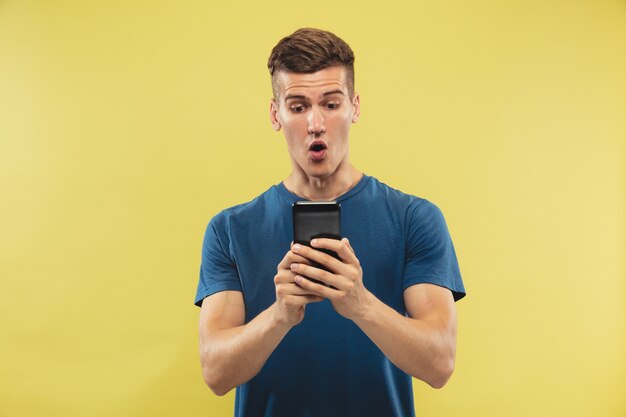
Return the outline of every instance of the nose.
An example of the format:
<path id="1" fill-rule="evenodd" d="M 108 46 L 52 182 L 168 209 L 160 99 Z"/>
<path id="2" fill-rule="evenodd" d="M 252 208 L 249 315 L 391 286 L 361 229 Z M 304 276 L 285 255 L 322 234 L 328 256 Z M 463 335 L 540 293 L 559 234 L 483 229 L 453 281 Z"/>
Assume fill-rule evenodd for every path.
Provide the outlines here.
<path id="1" fill-rule="evenodd" d="M 310 134 L 319 135 L 325 132 L 325 124 L 322 112 L 314 107 L 313 107 L 311 111 L 308 116 L 308 133 Z"/>

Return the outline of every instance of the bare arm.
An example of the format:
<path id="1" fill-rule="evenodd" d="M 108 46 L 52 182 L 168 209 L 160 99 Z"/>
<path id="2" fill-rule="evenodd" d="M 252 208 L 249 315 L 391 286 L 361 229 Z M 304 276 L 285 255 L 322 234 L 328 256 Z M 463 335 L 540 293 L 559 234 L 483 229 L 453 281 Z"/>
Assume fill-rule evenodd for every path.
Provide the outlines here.
<path id="1" fill-rule="evenodd" d="M 276 320 L 274 312 L 274 305 L 261 313 L 244 326 L 245 310 L 242 293 L 237 291 L 223 291 L 210 296 L 203 300 L 199 321 L 200 355 L 203 377 L 206 383 L 216 395 L 224 395 L 233 388 L 248 381 L 258 373 L 270 355 L 291 327 Z"/>
<path id="2" fill-rule="evenodd" d="M 373 296 L 369 307 L 363 316 L 355 318 L 355 322 L 394 364 L 407 373 L 427 383 L 434 388 L 441 388 L 446 384 L 454 370 L 455 363 L 457 323 L 456 310 L 451 292 L 445 288 L 430 284 L 418 284 L 407 288 L 404 294 L 405 304 L 410 317 L 403 316 Z"/>
<path id="3" fill-rule="evenodd" d="M 315 295 L 296 285 L 294 279 L 295 275 L 288 267 L 293 262 L 309 262 L 305 259 L 289 251 L 278 266 L 274 281 L 276 289 L 276 302 L 245 325 L 245 307 L 242 293 L 238 291 L 224 291 L 213 294 L 203 300 L 199 322 L 200 358 L 204 380 L 214 393 L 221 396 L 254 377 L 261 369 L 271 354 L 291 328 L 303 320 L 306 304 L 323 300 L 323 298 Z"/>

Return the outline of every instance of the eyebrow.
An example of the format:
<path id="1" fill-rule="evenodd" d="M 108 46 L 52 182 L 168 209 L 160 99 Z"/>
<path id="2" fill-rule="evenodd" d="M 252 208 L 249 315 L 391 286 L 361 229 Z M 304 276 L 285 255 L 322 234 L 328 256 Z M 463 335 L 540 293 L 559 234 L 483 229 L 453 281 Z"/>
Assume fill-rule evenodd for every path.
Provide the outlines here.
<path id="1" fill-rule="evenodd" d="M 289 94 L 291 95 L 287 95 L 284 99 L 286 101 L 290 99 L 305 99 L 307 98 L 303 95 L 299 95 Z M 322 94 L 322 97 L 325 97 L 329 95 L 335 94 L 339 94 L 344 95 L 343 91 L 341 90 L 331 90 L 333 91 L 329 91 Z"/>

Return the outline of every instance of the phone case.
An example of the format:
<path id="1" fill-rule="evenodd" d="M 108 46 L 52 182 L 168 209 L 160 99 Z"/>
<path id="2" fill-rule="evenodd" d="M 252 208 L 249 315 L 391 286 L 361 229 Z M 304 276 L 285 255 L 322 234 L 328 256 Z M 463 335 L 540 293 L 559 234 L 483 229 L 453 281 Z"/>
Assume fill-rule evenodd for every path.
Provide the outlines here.
<path id="1" fill-rule="evenodd" d="M 330 202 L 298 201 L 293 204 L 293 209 L 294 243 L 311 246 L 310 241 L 315 238 L 327 238 L 341 240 L 340 219 L 340 204 L 334 201 Z M 338 255 L 333 251 L 322 249 L 317 249 L 334 257 L 339 259 Z M 314 262 L 313 266 L 326 270 L 326 268 Z M 320 283 L 319 281 L 309 278 L 312 281 Z"/>

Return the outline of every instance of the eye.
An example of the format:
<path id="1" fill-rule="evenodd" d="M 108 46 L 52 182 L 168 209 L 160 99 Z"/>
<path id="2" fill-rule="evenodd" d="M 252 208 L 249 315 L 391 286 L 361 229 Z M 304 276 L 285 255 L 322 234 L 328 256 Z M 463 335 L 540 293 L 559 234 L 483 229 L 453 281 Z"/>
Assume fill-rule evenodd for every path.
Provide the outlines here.
<path id="1" fill-rule="evenodd" d="M 293 106 L 290 108 L 292 112 L 297 113 L 301 113 L 305 110 L 305 106 L 301 105 L 295 105 L 297 106 Z"/>
<path id="2" fill-rule="evenodd" d="M 327 103 L 326 106 L 326 108 L 332 110 L 336 109 L 339 105 L 338 103 Z"/>

